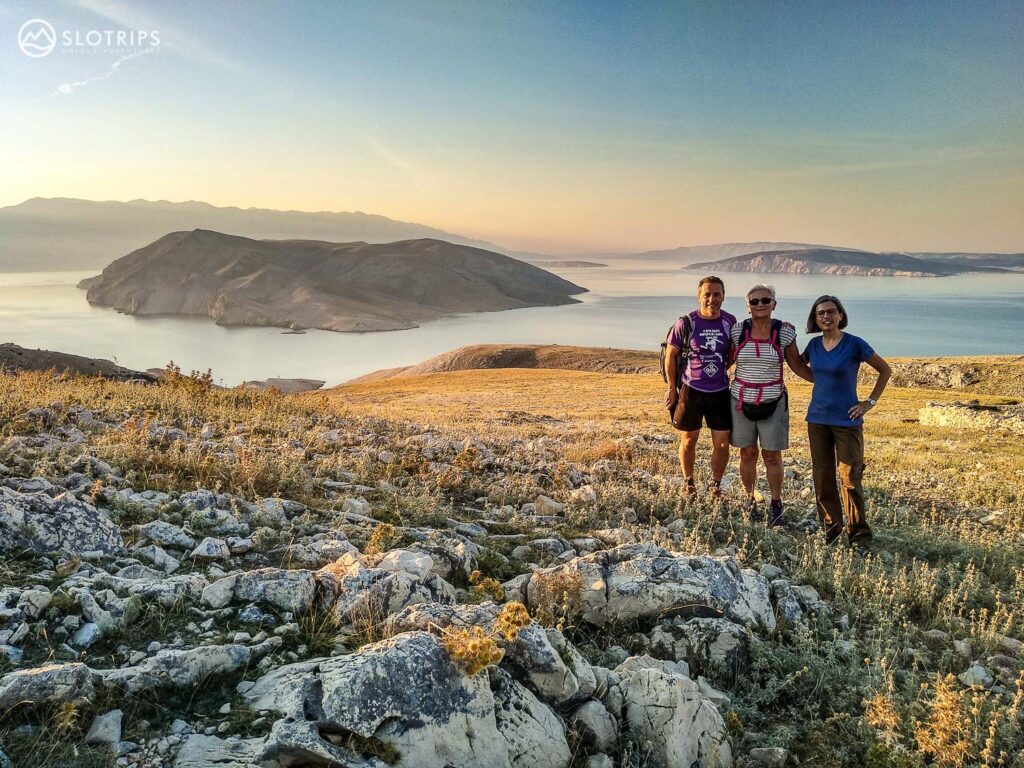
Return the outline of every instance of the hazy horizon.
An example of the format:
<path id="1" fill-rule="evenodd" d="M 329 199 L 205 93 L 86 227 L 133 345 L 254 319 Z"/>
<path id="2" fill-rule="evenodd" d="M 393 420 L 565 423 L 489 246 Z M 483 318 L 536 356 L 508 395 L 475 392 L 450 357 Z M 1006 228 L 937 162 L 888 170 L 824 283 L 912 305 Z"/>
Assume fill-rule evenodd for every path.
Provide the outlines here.
<path id="1" fill-rule="evenodd" d="M 98 200 L 197 200 L 221 207 L 309 211 L 358 211 L 433 227 L 518 250 L 564 255 L 653 250 L 729 242 L 789 241 L 881 251 L 1024 252 L 1020 213 L 1024 190 L 1024 63 L 1018 32 L 1024 25 L 1024 6 L 1012 2 L 867 4 L 809 7 L 796 4 L 688 4 L 629 6 L 593 2 L 527 6 L 477 3 L 348 2 L 338 7 L 183 3 L 15 2 L 0 6 L 0 107 L 8 118 L 0 132 L 0 206 L 16 205 L 35 196 Z M 44 19 L 57 34 L 54 49 L 42 57 L 26 54 L 21 31 L 30 20 Z M 91 34 L 132 34 L 127 43 L 90 45 Z"/>

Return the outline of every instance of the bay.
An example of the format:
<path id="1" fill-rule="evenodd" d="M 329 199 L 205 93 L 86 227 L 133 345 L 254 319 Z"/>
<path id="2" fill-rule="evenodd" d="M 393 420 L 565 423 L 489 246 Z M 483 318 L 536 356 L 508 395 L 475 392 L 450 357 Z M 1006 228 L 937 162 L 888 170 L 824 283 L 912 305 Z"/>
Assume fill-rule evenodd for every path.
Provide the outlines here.
<path id="1" fill-rule="evenodd" d="M 212 370 L 215 380 L 225 385 L 272 377 L 323 379 L 329 386 L 380 369 L 413 364 L 462 345 L 492 343 L 539 343 L 657 350 L 667 328 L 677 316 L 694 308 L 696 284 L 702 274 L 688 270 L 614 265 L 602 268 L 571 268 L 550 270 L 590 290 L 579 304 L 447 317 L 410 330 L 381 333 L 347 334 L 311 330 L 303 334 L 286 334 L 275 328 L 224 328 L 204 318 L 126 316 L 109 309 L 90 306 L 76 283 L 94 273 L 0 273 L 0 339 L 24 346 L 110 359 L 135 370 L 163 366 L 172 359 L 185 370 Z M 1024 273 L 975 274 L 944 278 L 915 278 L 796 275 L 723 274 L 727 287 L 726 309 L 739 317 L 747 316 L 742 296 L 748 286 L 762 282 L 775 286 L 779 299 L 776 316 L 794 323 L 802 331 L 812 299 L 823 294 L 836 294 L 846 306 L 851 320 L 848 330 L 867 339 L 883 357 L 1001 354 L 1024 354 Z M 801 347 L 809 337 L 800 333 Z"/>

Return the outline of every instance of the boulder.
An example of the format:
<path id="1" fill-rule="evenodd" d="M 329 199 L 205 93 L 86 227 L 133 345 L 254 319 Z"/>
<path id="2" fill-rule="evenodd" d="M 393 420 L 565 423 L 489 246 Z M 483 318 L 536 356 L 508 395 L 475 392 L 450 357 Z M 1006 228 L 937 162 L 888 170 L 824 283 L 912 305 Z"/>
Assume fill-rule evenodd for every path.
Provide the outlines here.
<path id="1" fill-rule="evenodd" d="M 75 554 L 92 551 L 99 551 L 109 555 L 116 554 L 122 549 L 123 543 L 119 527 L 110 519 L 108 513 L 64 493 L 54 499 L 44 493 L 23 493 L 0 487 L 0 551 L 26 548 L 38 553 L 63 552 Z"/>
<path id="2" fill-rule="evenodd" d="M 162 649 L 136 666 L 96 671 L 107 684 L 115 685 L 132 694 L 149 689 L 173 686 L 182 687 L 195 685 L 211 675 L 230 672 L 248 665 L 254 653 L 248 646 L 234 644 L 202 646 L 189 650 Z M 280 645 L 282 638 L 274 638 Z"/>
<path id="3" fill-rule="evenodd" d="M 682 675 L 669 674 L 657 669 L 637 669 L 624 678 L 621 684 L 625 701 L 625 718 L 633 737 L 649 751 L 649 764 L 658 768 L 673 768 L 677 766 L 699 766 L 703 768 L 722 768 L 732 765 L 732 753 L 724 721 L 715 706 L 700 692 L 697 683 Z"/>
<path id="4" fill-rule="evenodd" d="M 260 603 L 295 614 L 308 612 L 312 608 L 316 594 L 316 580 L 314 572 L 307 570 L 289 570 L 274 568 L 264 568 L 238 574 L 233 590 L 234 601 Z"/>
<path id="5" fill-rule="evenodd" d="M 332 735 L 354 734 L 358 741 L 373 741 L 398 755 L 402 765 L 430 768 L 485 766 L 499 768 L 568 765 L 571 755 L 557 716 L 502 670 L 492 668 L 469 677 L 454 666 L 440 639 L 426 632 L 408 632 L 362 648 L 357 653 L 282 668 L 269 674 L 241 696 L 248 707 L 274 711 L 282 717 L 275 724 L 259 761 L 265 765 L 293 765 L 303 761 L 360 765 L 360 755 L 342 738 L 327 740 Z"/>
<path id="6" fill-rule="evenodd" d="M 609 752 L 615 748 L 618 738 L 618 726 L 616 720 L 600 702 L 591 699 L 578 707 L 568 718 L 569 725 L 589 750 L 601 752 Z"/>
<path id="7" fill-rule="evenodd" d="M 76 663 L 54 664 L 12 672 L 0 678 L 0 710 L 5 712 L 22 703 L 34 705 L 43 704 L 81 704 L 87 702 L 93 694 L 92 671 L 84 664 Z"/>
<path id="8" fill-rule="evenodd" d="M 650 635 L 651 642 L 650 647 L 652 653 L 660 657 L 686 661 L 691 669 L 699 673 L 723 672 L 732 677 L 745 664 L 748 656 L 748 630 L 726 619 L 716 618 L 696 618 L 686 621 L 677 619 L 657 625 Z"/>
<path id="9" fill-rule="evenodd" d="M 193 550 L 196 545 L 195 539 L 178 526 L 163 520 L 155 520 L 139 527 L 138 532 L 141 537 L 161 547 L 168 547 L 179 550 Z"/>
<path id="10" fill-rule="evenodd" d="M 390 571 L 378 568 L 366 568 L 361 563 L 353 561 L 343 568 L 327 567 L 318 572 L 322 589 L 322 605 L 331 612 L 340 626 L 381 624 L 391 615 L 412 604 L 435 602 L 454 604 L 456 600 L 454 588 L 438 576 L 432 574 L 423 580 L 405 571 Z"/>
<path id="11" fill-rule="evenodd" d="M 179 749 L 173 764 L 174 768 L 253 768 L 257 756 L 263 747 L 263 739 L 240 739 L 235 737 L 225 740 L 211 735 L 191 734 L 186 736 Z"/>
<path id="12" fill-rule="evenodd" d="M 734 559 L 703 556 L 675 555 L 650 543 L 623 546 L 578 557 L 565 564 L 534 572 L 527 587 L 528 601 L 532 607 L 545 600 L 545 586 L 556 582 L 558 590 L 571 588 L 578 595 L 577 602 L 582 619 L 598 626 L 614 623 L 678 616 L 723 616 L 746 626 L 770 631 L 776 626 L 769 595 L 768 582 L 756 572 L 740 568 Z"/>

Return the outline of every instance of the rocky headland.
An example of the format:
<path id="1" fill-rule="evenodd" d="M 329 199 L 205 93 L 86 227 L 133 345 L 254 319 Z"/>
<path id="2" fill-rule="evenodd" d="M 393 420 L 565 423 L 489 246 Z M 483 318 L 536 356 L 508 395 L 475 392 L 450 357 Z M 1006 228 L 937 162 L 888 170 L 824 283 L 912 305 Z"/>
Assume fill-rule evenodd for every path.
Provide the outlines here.
<path id="1" fill-rule="evenodd" d="M 108 265 L 99 276 L 81 282 L 89 302 L 128 314 L 208 316 L 221 325 L 270 326 L 363 332 L 407 329 L 448 314 L 491 311 L 575 303 L 572 296 L 586 290 L 532 265 L 486 250 L 430 239 L 410 240 L 387 244 L 345 243 L 293 240 L 256 240 L 203 230 L 172 233 Z"/>
<path id="2" fill-rule="evenodd" d="M 678 472 L 675 437 L 660 411 L 661 378 L 575 370 L 498 368 L 421 374 L 290 396 L 250 389 L 218 390 L 207 379 L 177 375 L 147 388 L 94 377 L 71 378 L 30 371 L 0 376 L 5 415 L 0 460 L 0 760 L 13 765 L 170 768 L 472 766 L 745 766 L 938 764 L 958 748 L 962 765 L 980 766 L 985 748 L 1015 756 L 1023 746 L 1020 701 L 1024 617 L 1016 597 L 1024 564 L 1024 498 L 1019 477 L 1023 448 L 1016 433 L 928 423 L 915 418 L 928 403 L 956 401 L 950 390 L 893 387 L 869 423 L 868 491 L 877 547 L 868 557 L 825 545 L 817 534 L 806 442 L 795 428 L 784 464 L 788 530 L 771 529 L 744 505 L 734 460 L 725 478 L 726 498 L 687 497 Z M 792 409 L 806 407 L 807 387 L 792 385 Z M 709 470 L 702 454 L 697 467 L 702 486 Z"/>
<path id="3" fill-rule="evenodd" d="M 727 272 L 779 273 L 919 277 L 942 277 L 971 272 L 1002 272 L 1017 264 L 1008 259 L 1005 266 L 990 266 L 981 261 L 955 258 L 927 259 L 902 253 L 880 253 L 830 248 L 808 248 L 796 250 L 771 250 L 755 252 L 714 261 L 691 264 L 685 268 Z"/>

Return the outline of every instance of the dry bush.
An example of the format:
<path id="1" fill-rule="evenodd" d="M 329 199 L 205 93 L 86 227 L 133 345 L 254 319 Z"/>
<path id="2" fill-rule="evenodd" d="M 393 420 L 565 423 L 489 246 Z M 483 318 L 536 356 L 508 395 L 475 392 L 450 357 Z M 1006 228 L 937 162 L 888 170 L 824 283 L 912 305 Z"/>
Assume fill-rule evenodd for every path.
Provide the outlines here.
<path id="1" fill-rule="evenodd" d="M 483 576 L 479 570 L 475 570 L 470 574 L 469 581 L 472 586 L 472 594 L 479 599 L 483 600 L 489 598 L 497 602 L 504 599 L 504 590 L 499 582 L 493 578 Z"/>
<path id="2" fill-rule="evenodd" d="M 551 571 L 540 571 L 533 574 L 531 584 L 533 616 L 543 626 L 556 628 L 560 630 L 573 626 L 583 612 L 583 581 L 580 572 L 564 569 Z"/>
<path id="3" fill-rule="evenodd" d="M 494 625 L 494 632 L 502 637 L 505 641 L 510 642 L 514 640 L 522 629 L 528 626 L 532 620 L 526 607 L 520 602 L 514 601 L 504 605 L 496 618 Z"/>
<path id="4" fill-rule="evenodd" d="M 373 531 L 368 542 L 364 548 L 364 553 L 369 555 L 382 554 L 390 549 L 399 540 L 399 535 L 395 526 L 389 523 L 381 523 Z"/>
<path id="5" fill-rule="evenodd" d="M 444 628 L 443 633 L 443 644 L 451 656 L 454 663 L 462 669 L 466 675 L 471 677 L 487 667 L 500 662 L 504 655 L 504 651 L 500 649 L 494 637 L 476 625 L 467 629 Z"/>

